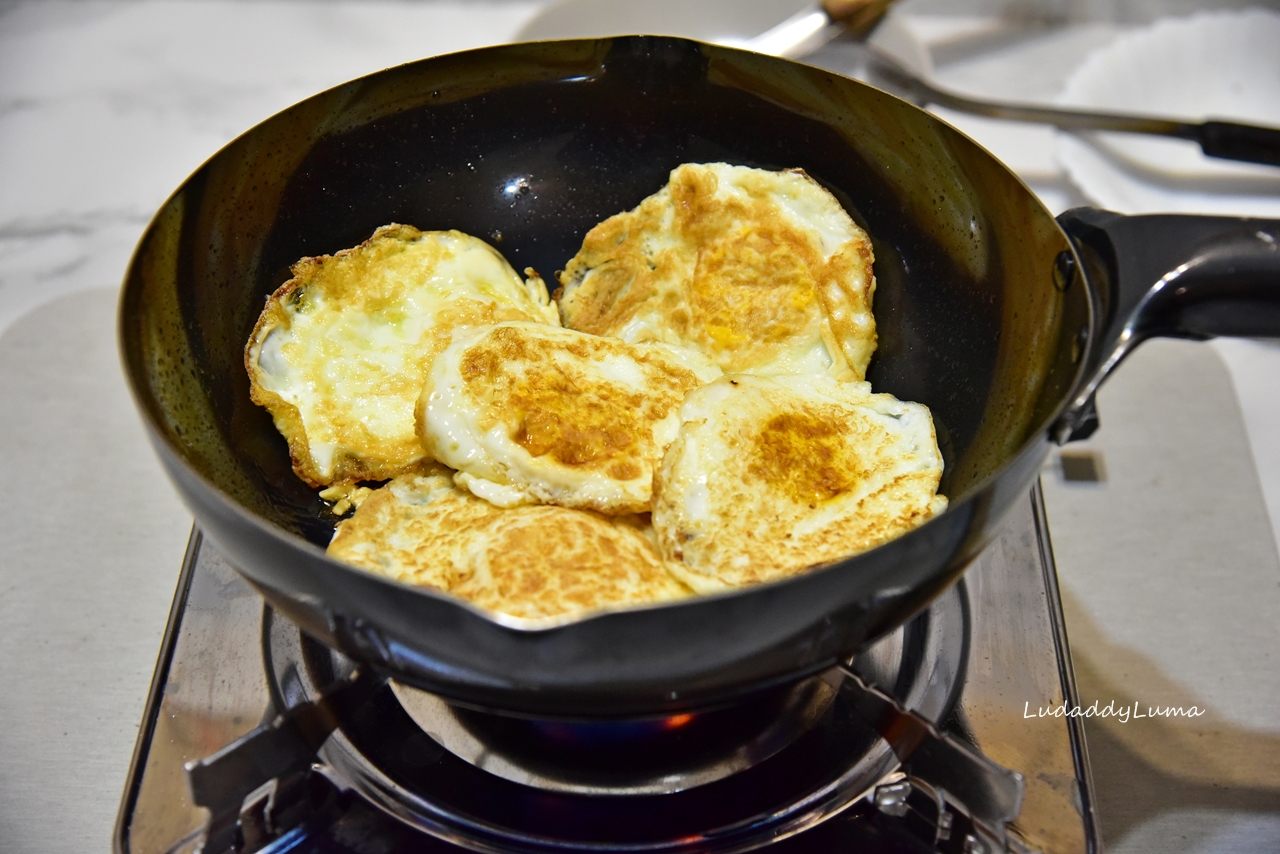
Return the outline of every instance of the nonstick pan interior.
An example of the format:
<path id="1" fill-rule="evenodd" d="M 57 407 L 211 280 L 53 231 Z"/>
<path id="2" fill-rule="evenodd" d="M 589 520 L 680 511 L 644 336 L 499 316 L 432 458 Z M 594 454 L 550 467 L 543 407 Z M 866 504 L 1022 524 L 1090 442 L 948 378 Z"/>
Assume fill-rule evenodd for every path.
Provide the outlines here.
<path id="1" fill-rule="evenodd" d="M 398 67 L 317 95 L 244 134 L 197 171 L 157 214 L 131 265 L 121 310 L 122 340 L 128 373 L 163 457 L 197 511 L 225 495 L 245 519 L 214 528 L 220 536 L 244 523 L 284 530 L 322 549 L 336 521 L 316 494 L 292 474 L 286 445 L 266 413 L 250 402 L 242 350 L 266 297 L 289 276 L 289 265 L 301 258 L 354 246 L 388 222 L 471 233 L 492 243 L 518 271 L 531 266 L 552 282 L 592 225 L 656 192 L 679 163 L 721 161 L 773 169 L 800 167 L 833 192 L 874 241 L 879 345 L 868 375 L 874 389 L 931 407 L 946 465 L 941 491 L 967 516 L 946 554 L 916 562 L 885 614 L 866 621 L 867 631 L 884 632 L 924 604 L 958 573 L 966 550 L 989 535 L 1000 505 L 1026 490 L 1027 482 L 1001 487 L 997 477 L 1017 455 L 1037 445 L 1076 379 L 1080 342 L 1072 340 L 1091 310 L 1082 286 L 1054 285 L 1054 260 L 1068 245 L 1052 218 L 1010 172 L 966 138 L 922 111 L 859 83 L 795 63 L 681 40 L 636 37 L 489 48 Z M 294 548 L 310 562 L 324 559 L 286 536 L 269 560 L 280 565 Z M 798 672 L 831 657 L 830 645 L 811 645 L 811 661 L 789 665 Z M 271 571 L 243 565 L 247 574 L 270 587 Z M 775 661 L 761 678 L 777 679 L 786 666 Z M 849 594 L 874 609 L 867 591 Z"/>

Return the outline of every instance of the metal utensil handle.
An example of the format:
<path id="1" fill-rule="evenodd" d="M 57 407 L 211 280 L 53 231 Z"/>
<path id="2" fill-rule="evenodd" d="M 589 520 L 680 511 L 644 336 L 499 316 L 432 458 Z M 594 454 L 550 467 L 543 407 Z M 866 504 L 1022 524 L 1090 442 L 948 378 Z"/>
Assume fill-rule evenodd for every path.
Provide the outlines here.
<path id="1" fill-rule="evenodd" d="M 850 37 L 858 41 L 866 41 L 881 22 L 896 0 L 824 0 L 819 5 L 800 11 L 777 25 L 747 41 L 744 46 L 755 51 L 781 57 L 798 58 L 809 54 L 838 37 Z"/>
<path id="2" fill-rule="evenodd" d="M 1024 786 L 1023 775 L 999 766 L 971 747 L 943 733 L 931 722 L 904 707 L 890 695 L 864 681 L 853 670 L 842 668 L 856 690 L 854 708 L 887 742 L 911 778 L 921 781 L 968 817 L 987 836 L 999 842 L 1003 851 L 1011 848 L 1004 827 L 1016 818 L 1021 808 Z"/>
<path id="3" fill-rule="evenodd" d="M 1197 140 L 1206 155 L 1226 159 L 1280 166 L 1280 129 L 1215 120 L 1206 122 L 1198 126 Z"/>
<path id="4" fill-rule="evenodd" d="M 911 95 L 917 102 L 932 104 L 961 112 L 1009 120 L 1048 124 L 1067 130 L 1103 130 L 1173 137 L 1197 142 L 1206 156 L 1267 165 L 1280 165 L 1280 128 L 1276 128 L 1216 120 L 1199 123 L 1170 118 L 1077 110 L 1036 105 L 979 100 L 942 89 L 905 69 L 895 59 L 874 51 L 871 61 L 872 72 L 893 87 Z"/>
<path id="5" fill-rule="evenodd" d="M 885 16 L 896 0 L 824 0 L 821 4 L 823 10 L 833 22 L 839 24 L 855 39 L 864 40 Z"/>

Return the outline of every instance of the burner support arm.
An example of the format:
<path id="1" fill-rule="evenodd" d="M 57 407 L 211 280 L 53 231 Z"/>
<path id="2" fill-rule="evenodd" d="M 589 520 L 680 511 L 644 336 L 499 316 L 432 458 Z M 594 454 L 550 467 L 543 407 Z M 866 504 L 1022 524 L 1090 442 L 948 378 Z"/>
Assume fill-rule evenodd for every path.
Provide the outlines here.
<path id="1" fill-rule="evenodd" d="M 316 699 L 292 708 L 205 759 L 188 763 L 185 768 L 194 804 L 209 809 L 210 815 L 202 852 L 240 851 L 246 840 L 237 840 L 237 831 L 247 798 L 273 780 L 282 784 L 308 771 L 317 752 L 337 726 L 341 719 L 369 701 L 386 680 L 366 668 L 361 668 Z M 257 798 L 253 807 L 258 824 L 269 819 Z M 245 835 L 261 836 L 260 831 Z"/>
<path id="2" fill-rule="evenodd" d="M 944 854 L 1029 854 L 1030 850 L 1007 831 L 1007 826 L 1020 812 L 1024 788 L 1024 777 L 993 762 L 972 747 L 944 733 L 924 717 L 903 707 L 893 696 L 866 682 L 850 668 L 841 668 L 853 686 L 854 709 L 882 736 L 902 764 L 906 775 L 876 788 L 873 802 L 881 813 L 904 820 L 915 835 Z"/>

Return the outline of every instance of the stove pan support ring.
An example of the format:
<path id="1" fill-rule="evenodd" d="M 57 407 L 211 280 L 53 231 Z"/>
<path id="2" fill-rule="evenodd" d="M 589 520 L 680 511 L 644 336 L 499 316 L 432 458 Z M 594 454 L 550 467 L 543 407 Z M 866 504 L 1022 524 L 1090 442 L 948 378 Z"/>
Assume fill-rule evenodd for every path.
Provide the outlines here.
<path id="1" fill-rule="evenodd" d="M 225 745 L 245 731 L 240 722 L 274 720 L 278 711 L 311 701 L 352 669 L 350 661 L 320 682 L 305 678 L 307 663 L 288 674 L 277 668 L 263 622 L 271 613 L 218 553 L 194 531 L 185 559 L 113 839 L 117 854 L 198 850 L 207 816 L 172 784 L 172 770 L 207 753 L 208 732 L 226 732 Z M 967 631 L 955 647 L 945 647 L 941 670 L 959 673 L 959 703 L 946 715 L 929 714 L 944 730 L 978 749 L 1000 744 L 1005 755 L 1018 755 L 1019 742 L 1005 739 L 1005 728 L 1014 727 L 1020 738 L 1067 743 L 1068 755 L 1057 749 L 1051 760 L 1071 788 L 1039 775 L 1028 778 L 1026 811 L 1006 842 L 1009 850 L 1023 854 L 1024 819 L 1045 823 L 1032 844 L 1042 851 L 1094 851 L 1098 845 L 1086 755 L 1079 731 L 1021 727 L 1021 712 L 1002 698 L 1060 688 L 1068 699 L 1075 694 L 1040 495 L 1035 489 L 1021 515 L 964 580 Z M 876 839 L 897 840 L 897 849 L 955 852 L 991 848 L 979 833 L 966 842 L 969 815 L 915 767 L 880 778 L 878 794 L 858 801 L 836 820 L 823 822 L 781 843 L 779 853 L 875 850 Z M 354 851 L 343 827 L 373 828 L 416 849 L 437 844 L 351 790 L 337 791 L 325 765 L 311 762 L 302 776 L 310 785 L 293 789 L 287 781 L 250 794 L 239 815 L 242 851 L 264 844 L 266 851 L 281 851 L 309 839 L 326 846 L 315 850 Z M 893 672 L 879 666 L 897 655 L 927 659 L 931 651 L 890 636 L 894 653 L 860 656 L 854 667 L 867 680 L 890 688 L 893 696 L 906 697 Z M 911 805 L 925 833 L 912 837 L 901 817 Z M 210 690 L 235 700 L 236 705 L 205 706 Z M 972 646 L 972 661 L 948 659 L 959 646 Z M 1023 620 L 1006 620 L 1010 602 L 1018 603 Z M 302 810 L 298 825 L 287 824 L 295 810 Z M 319 655 L 327 666 L 333 659 L 326 649 Z M 423 735 L 437 755 L 445 750 Z M 973 717 L 974 709 L 997 712 Z M 931 703 L 944 692 L 933 689 Z"/>
<path id="2" fill-rule="evenodd" d="M 338 730 L 385 688 L 385 679 L 316 651 L 299 635 L 296 650 L 282 667 L 277 654 L 296 645 L 277 638 L 269 607 L 263 619 L 263 649 L 274 705 L 285 712 L 207 759 L 187 765 L 194 802 L 211 809 L 204 850 L 258 850 L 273 841 L 273 819 L 279 789 L 301 790 L 314 769 L 340 789 L 350 787 L 391 814 L 440 838 L 479 851 L 599 850 L 597 845 L 568 844 L 528 837 L 485 840 L 493 832 L 480 823 L 452 816 L 427 803 L 427 816 L 392 795 L 399 787 L 381 776 L 376 766 L 363 768 L 351 760 L 353 747 Z M 796 834 L 867 797 L 883 814 L 898 818 L 915 836 L 945 854 L 992 854 L 1027 850 L 1005 833 L 1004 824 L 1018 815 L 1023 780 L 940 731 L 931 722 L 867 682 L 851 667 L 838 668 L 838 690 L 849 712 L 866 720 L 880 734 L 882 750 L 870 750 L 837 780 L 795 803 L 763 834 L 749 832 L 759 819 L 749 819 L 742 828 L 725 827 L 699 839 L 696 850 L 741 851 Z M 899 672 L 892 675 L 874 655 L 862 657 L 863 671 L 878 676 L 896 676 L 900 686 L 909 669 L 918 677 L 907 682 L 917 703 L 936 706 L 939 697 L 951 698 L 965 662 L 945 660 L 938 650 L 966 649 L 968 610 L 962 585 L 914 625 L 932 638 L 929 644 L 907 633 L 881 649 L 881 658 L 898 656 Z M 692 851 L 686 839 L 670 844 L 627 846 L 638 851 Z M 869 779 L 884 781 L 849 796 L 857 779 Z M 967 794 L 968 806 L 951 796 L 939 781 Z M 913 777 L 892 769 L 895 756 Z M 311 765 L 319 750 L 326 764 Z M 935 717 L 947 710 L 930 708 Z M 943 672 L 943 684 L 933 677 Z"/>
<path id="3" fill-rule="evenodd" d="M 504 810 L 488 818 L 448 799 L 451 791 L 491 776 L 446 751 L 444 761 L 452 763 L 450 786 L 425 790 L 398 781 L 397 773 L 367 750 L 378 745 L 361 744 L 357 731 L 338 730 L 321 751 L 322 771 L 338 786 L 352 790 L 398 820 L 452 844 L 478 852 L 619 851 L 617 841 L 568 840 L 506 826 L 507 821 L 490 822 Z M 684 833 L 627 844 L 625 850 L 669 854 L 691 851 L 727 853 L 747 850 L 804 832 L 856 803 L 868 803 L 873 787 L 894 773 L 899 761 L 885 741 L 854 711 L 850 683 L 843 671 L 832 671 L 841 698 L 831 713 L 841 716 L 843 731 L 859 734 L 857 752 L 821 783 L 759 813 L 745 814 L 729 823 L 700 826 L 695 839 Z M 942 721 L 957 693 L 955 680 L 963 681 L 969 614 L 963 583 L 944 595 L 930 611 L 890 637 L 875 654 L 860 656 L 853 666 L 869 678 L 889 684 L 929 718 Z M 300 670 L 318 685 L 327 682 L 327 669 L 336 676 L 345 672 L 350 662 L 324 649 L 327 664 L 299 649 L 291 656 L 308 664 L 298 668 L 285 663 L 282 642 L 273 680 L 292 683 L 295 689 Z M 494 800 L 512 792 L 539 792 L 538 798 L 574 798 L 573 793 L 533 790 L 494 777 L 484 784 Z M 383 728 L 389 717 L 404 712 L 388 700 L 378 719 Z M 279 691 L 278 695 L 308 696 L 315 688 Z M 674 794 L 675 799 L 695 797 L 698 789 Z M 929 636 L 926 643 L 914 635 L 923 632 Z M 786 765 L 794 757 L 771 760 Z M 433 799 L 443 793 L 447 800 L 438 803 Z M 725 782 L 707 784 L 708 791 Z M 616 803 L 626 798 L 604 797 Z"/>

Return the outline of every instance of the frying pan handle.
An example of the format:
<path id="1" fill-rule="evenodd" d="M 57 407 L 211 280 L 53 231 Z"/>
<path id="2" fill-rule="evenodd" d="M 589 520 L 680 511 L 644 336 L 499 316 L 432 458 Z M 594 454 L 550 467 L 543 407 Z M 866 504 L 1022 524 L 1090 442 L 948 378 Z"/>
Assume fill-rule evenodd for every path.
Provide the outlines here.
<path id="1" fill-rule="evenodd" d="M 1197 137 L 1203 152 L 1209 156 L 1240 161 L 1274 165 L 1280 165 L 1280 129 L 1255 126 L 1223 121 L 1207 121 L 1197 127 Z"/>
<path id="2" fill-rule="evenodd" d="M 1133 348 L 1147 338 L 1158 336 L 1205 340 L 1217 336 L 1280 337 L 1280 220 L 1167 214 L 1132 216 L 1080 207 L 1061 214 L 1057 220 L 1071 239 L 1095 295 L 1096 318 L 1084 384 L 1055 426 L 1054 437 L 1060 442 L 1087 436 L 1096 425 L 1092 402 L 1098 386 Z"/>

